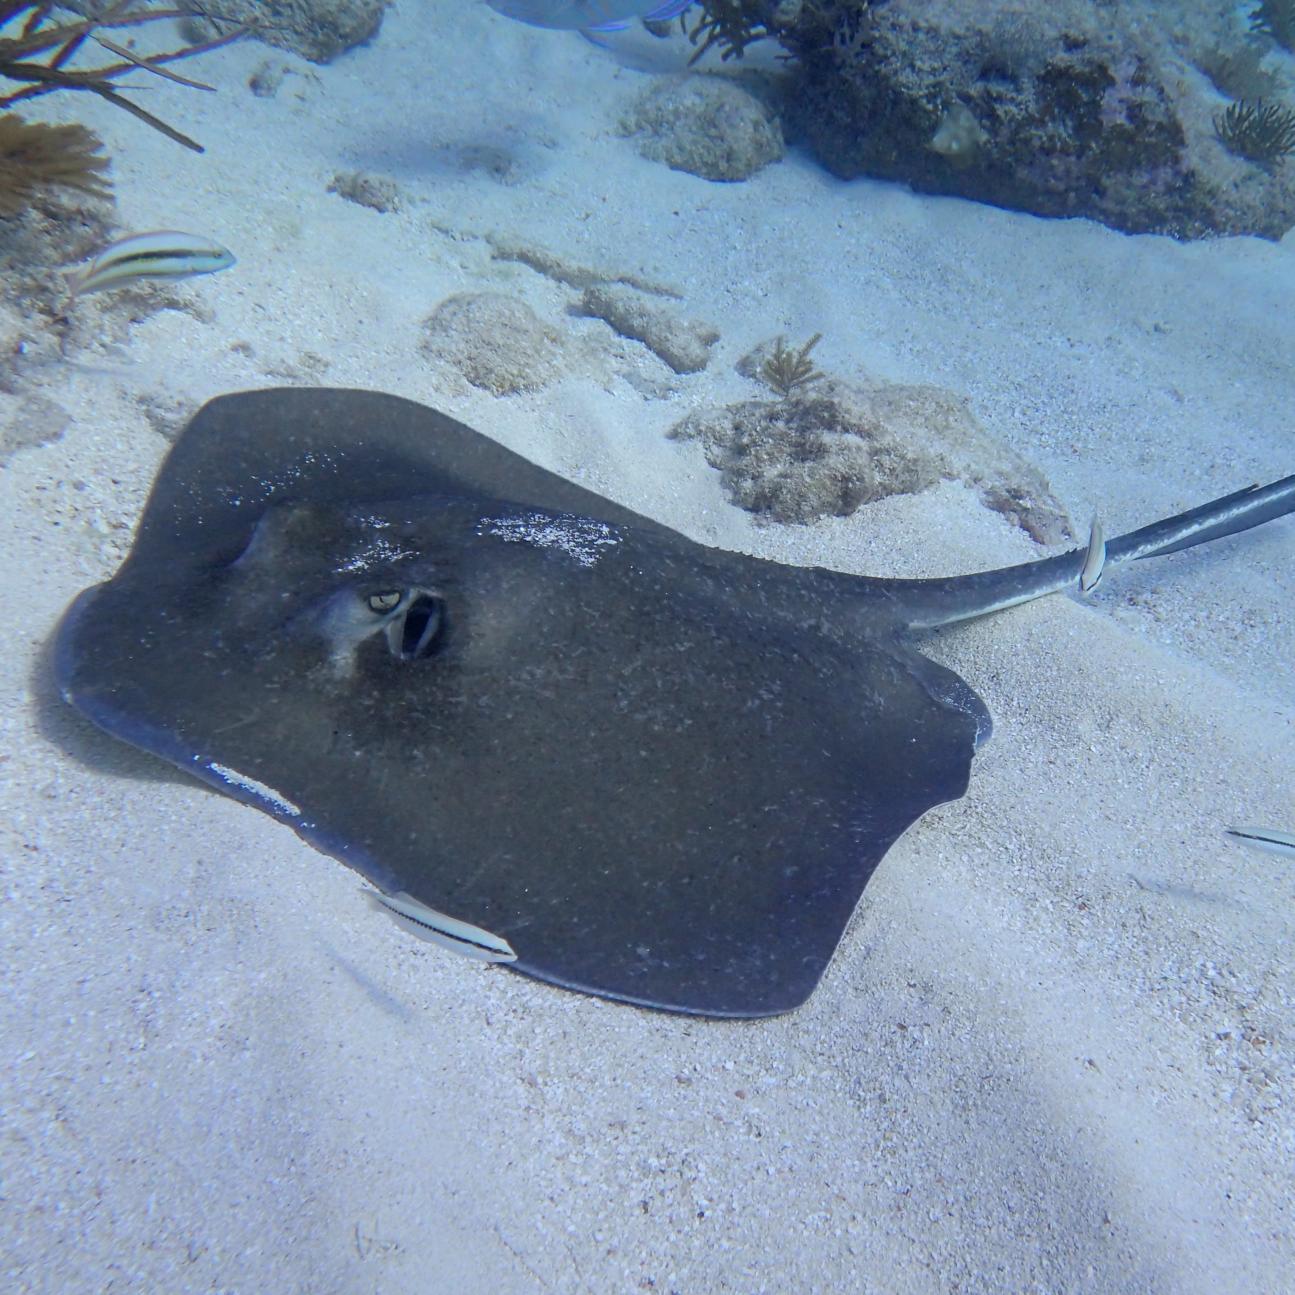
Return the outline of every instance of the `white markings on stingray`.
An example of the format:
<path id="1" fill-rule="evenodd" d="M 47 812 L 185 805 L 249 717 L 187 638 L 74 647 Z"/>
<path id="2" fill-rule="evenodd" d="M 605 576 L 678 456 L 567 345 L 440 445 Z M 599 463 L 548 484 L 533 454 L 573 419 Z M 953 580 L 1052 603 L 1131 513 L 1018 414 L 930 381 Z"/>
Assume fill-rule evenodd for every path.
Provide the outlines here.
<path id="1" fill-rule="evenodd" d="M 517 956 L 508 941 L 486 930 L 434 910 L 402 891 L 391 895 L 365 889 L 362 893 L 373 907 L 390 915 L 401 928 L 421 939 L 479 961 L 492 962 L 513 962 Z"/>
<path id="2" fill-rule="evenodd" d="M 206 767 L 231 786 L 255 796 L 275 811 L 295 817 L 300 817 L 301 813 L 299 807 L 263 783 L 226 766 L 210 761 Z"/>
<path id="3" fill-rule="evenodd" d="M 527 513 L 501 517 L 482 517 L 477 524 L 477 535 L 492 535 L 511 543 L 525 543 L 539 548 L 554 549 L 564 552 L 583 567 L 593 567 L 601 556 L 601 550 L 620 543 L 619 531 L 607 523 L 567 514 L 553 516 L 540 513 Z"/>
<path id="4" fill-rule="evenodd" d="M 393 563 L 401 559 L 418 556 L 418 550 L 402 547 L 383 536 L 377 536 L 371 540 L 359 551 L 346 559 L 334 568 L 335 574 L 353 574 L 367 571 L 372 565 Z"/>
<path id="5" fill-rule="evenodd" d="M 304 451 L 297 462 L 285 465 L 280 472 L 273 477 L 262 478 L 255 481 L 255 486 L 259 488 L 260 497 L 252 499 L 227 487 L 222 487 L 219 492 L 223 500 L 231 506 L 240 507 L 248 503 L 261 503 L 279 491 L 300 481 L 309 469 L 314 469 L 318 464 L 328 468 L 339 468 L 339 462 L 332 454 Z"/>

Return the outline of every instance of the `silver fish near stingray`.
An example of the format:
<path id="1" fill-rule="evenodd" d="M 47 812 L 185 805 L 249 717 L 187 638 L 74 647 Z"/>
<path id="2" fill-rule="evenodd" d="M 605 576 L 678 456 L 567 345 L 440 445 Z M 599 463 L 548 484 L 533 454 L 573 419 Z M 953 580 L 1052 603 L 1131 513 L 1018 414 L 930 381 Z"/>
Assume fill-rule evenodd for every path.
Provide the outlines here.
<path id="1" fill-rule="evenodd" d="M 623 29 L 637 19 L 648 21 L 667 21 L 686 11 L 694 0 L 606 0 L 485 0 L 489 7 L 502 15 L 533 26 L 550 29 L 589 32 L 607 32 Z"/>
<path id="2" fill-rule="evenodd" d="M 129 555 L 113 579 L 81 594 L 59 628 L 53 656 L 61 694 L 98 725 L 274 818 L 384 892 L 375 901 L 421 938 L 569 989 L 665 1010 L 717 1017 L 764 1017 L 797 1008 L 816 988 L 874 871 L 898 836 L 933 806 L 963 797 L 992 718 L 971 685 L 921 652 L 919 634 L 1060 591 L 1082 592 L 1123 565 L 1230 536 L 1295 511 L 1295 477 L 1248 489 L 1106 541 L 1095 525 L 1087 547 L 1004 569 L 925 580 L 883 579 L 788 565 L 709 547 L 531 463 L 443 413 L 378 392 L 295 388 L 225 395 L 204 406 L 179 436 L 159 472 Z"/>
<path id="3" fill-rule="evenodd" d="M 1095 517 L 1091 523 L 1089 540 L 1084 562 L 1079 573 L 1078 582 L 1080 592 L 1086 595 L 1093 592 L 1097 587 L 1102 577 L 1106 561 L 1106 547 L 1103 529 L 1100 523 Z"/>
<path id="4" fill-rule="evenodd" d="M 508 942 L 490 932 L 440 913 L 414 899 L 404 892 L 389 895 L 367 890 L 363 894 L 372 907 L 391 916 L 400 927 L 420 939 L 478 961 L 493 962 L 515 962 L 517 955 Z"/>
<path id="5" fill-rule="evenodd" d="M 153 231 L 129 236 L 107 246 L 83 269 L 70 276 L 69 287 L 73 298 L 108 288 L 146 280 L 180 280 L 198 275 L 217 272 L 235 264 L 236 258 L 227 248 L 205 237 L 177 231 Z"/>
<path id="6" fill-rule="evenodd" d="M 1226 828 L 1226 833 L 1258 851 L 1275 854 L 1288 859 L 1295 859 L 1295 833 L 1269 828 L 1241 827 Z"/>

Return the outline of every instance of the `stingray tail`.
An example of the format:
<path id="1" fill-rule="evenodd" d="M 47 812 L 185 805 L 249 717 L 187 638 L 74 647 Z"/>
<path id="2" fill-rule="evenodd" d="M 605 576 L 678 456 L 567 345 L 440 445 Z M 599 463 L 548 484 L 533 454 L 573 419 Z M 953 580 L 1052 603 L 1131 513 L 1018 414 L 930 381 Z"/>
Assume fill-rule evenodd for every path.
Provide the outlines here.
<path id="1" fill-rule="evenodd" d="M 949 579 L 889 582 L 900 609 L 900 620 L 912 629 L 932 628 L 989 614 L 1064 589 L 1090 592 L 1104 569 L 1123 562 L 1164 555 L 1241 532 L 1295 511 L 1295 475 L 1264 486 L 1253 486 L 1103 543 L 1097 523 L 1088 547 L 1036 562 Z"/>

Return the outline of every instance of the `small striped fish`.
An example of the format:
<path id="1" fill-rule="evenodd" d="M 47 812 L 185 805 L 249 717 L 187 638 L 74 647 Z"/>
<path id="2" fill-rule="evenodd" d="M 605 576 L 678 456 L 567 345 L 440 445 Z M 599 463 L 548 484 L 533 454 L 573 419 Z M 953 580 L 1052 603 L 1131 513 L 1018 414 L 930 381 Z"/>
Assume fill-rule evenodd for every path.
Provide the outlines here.
<path id="1" fill-rule="evenodd" d="M 362 892 L 374 908 L 389 914 L 401 928 L 423 940 L 454 951 L 476 960 L 490 962 L 511 962 L 516 960 L 516 953 L 505 939 L 471 924 L 438 912 L 403 892 L 388 894 L 367 890 Z"/>
<path id="2" fill-rule="evenodd" d="M 1102 576 L 1106 560 L 1106 548 L 1103 529 L 1099 521 L 1095 517 L 1091 524 L 1089 541 L 1083 565 L 1079 577 L 1079 587 L 1081 592 L 1086 595 L 1092 592 L 1097 586 Z"/>
<path id="3" fill-rule="evenodd" d="M 73 298 L 105 288 L 148 279 L 179 280 L 196 275 L 216 272 L 235 264 L 235 258 L 229 250 L 207 238 L 177 231 L 154 231 L 130 236 L 109 245 L 83 270 L 73 276 L 69 284 Z"/>
<path id="4" fill-rule="evenodd" d="M 1288 858 L 1295 858 L 1295 834 L 1276 829 L 1248 827 L 1232 827 L 1226 829 L 1227 833 L 1255 849 L 1279 855 Z"/>

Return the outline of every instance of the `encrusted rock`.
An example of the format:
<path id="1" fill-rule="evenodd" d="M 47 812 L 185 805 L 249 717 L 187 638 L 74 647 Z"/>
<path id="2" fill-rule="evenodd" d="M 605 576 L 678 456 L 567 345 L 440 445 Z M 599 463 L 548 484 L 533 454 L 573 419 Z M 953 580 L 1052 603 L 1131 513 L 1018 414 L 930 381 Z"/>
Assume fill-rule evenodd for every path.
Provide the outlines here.
<path id="1" fill-rule="evenodd" d="M 359 205 L 384 213 L 396 212 L 402 205 L 402 199 L 398 185 L 391 178 L 363 171 L 344 171 L 335 173 L 327 189 L 331 192 Z"/>
<path id="2" fill-rule="evenodd" d="M 81 298 L 70 310 L 67 277 L 51 271 L 51 266 L 70 266 L 99 252 L 113 237 L 112 201 L 69 191 L 39 191 L 17 216 L 0 221 L 0 280 L 5 286 L 0 298 L 0 390 L 15 391 L 23 384 L 27 371 L 45 362 L 57 361 L 84 347 L 119 339 L 123 312 L 119 295 L 107 293 Z"/>
<path id="3" fill-rule="evenodd" d="M 823 378 L 812 391 L 779 400 L 751 400 L 692 414 L 669 431 L 673 438 L 699 440 L 711 465 L 719 469 L 735 504 L 779 522 L 806 523 L 828 515 L 849 515 L 862 505 L 896 494 L 916 493 L 944 479 L 959 479 L 976 489 L 986 506 L 1002 513 L 1042 544 L 1070 541 L 1072 534 L 1065 512 L 1038 470 L 989 436 L 957 395 L 931 386 L 857 386 Z"/>
<path id="4" fill-rule="evenodd" d="M 194 15 L 185 25 L 198 39 L 208 39 L 229 29 L 230 23 L 249 25 L 251 35 L 272 45 L 292 51 L 313 62 L 328 63 L 349 49 L 368 40 L 379 30 L 387 0 L 222 0 L 216 8 L 221 20 L 219 25 L 202 16 L 203 5 L 193 3 Z"/>
<path id="5" fill-rule="evenodd" d="M 958 0 L 875 0 L 871 5 L 809 6 L 780 38 L 797 55 L 783 110 L 789 132 L 837 176 L 897 179 L 922 192 L 952 194 L 1045 216 L 1093 218 L 1120 230 L 1192 238 L 1221 233 L 1250 233 L 1278 239 L 1295 223 L 1295 164 L 1266 170 L 1229 155 L 1214 133 L 1219 96 L 1207 78 L 1247 95 L 1295 86 L 1286 59 L 1260 67 L 1262 49 L 1249 37 L 1241 10 L 1221 14 L 1198 42 L 1217 46 L 1209 59 L 1184 34 L 1191 25 L 1132 5 L 1093 5 L 1087 0 L 1054 0 L 1049 5 L 1024 6 L 1017 0 L 985 0 L 971 7 Z M 1206 68 L 1193 74 L 1191 58 Z"/>
<path id="6" fill-rule="evenodd" d="M 499 396 L 539 390 L 549 384 L 559 373 L 562 350 L 558 332 L 544 324 L 525 303 L 497 292 L 458 294 L 442 301 L 425 322 L 425 333 L 420 348 L 429 359 L 451 366 L 471 385 Z"/>
<path id="7" fill-rule="evenodd" d="M 782 156 L 784 147 L 780 123 L 761 101 L 728 78 L 693 75 L 671 79 L 647 90 L 621 122 L 621 133 L 634 137 L 640 154 L 674 168 L 714 181 L 741 181 Z"/>
<path id="8" fill-rule="evenodd" d="M 670 307 L 625 284 L 619 283 L 601 283 L 586 288 L 580 302 L 581 312 L 603 320 L 621 336 L 643 343 L 676 372 L 682 374 L 698 372 L 707 366 L 711 349 L 721 334 L 715 328 L 686 318 Z"/>

